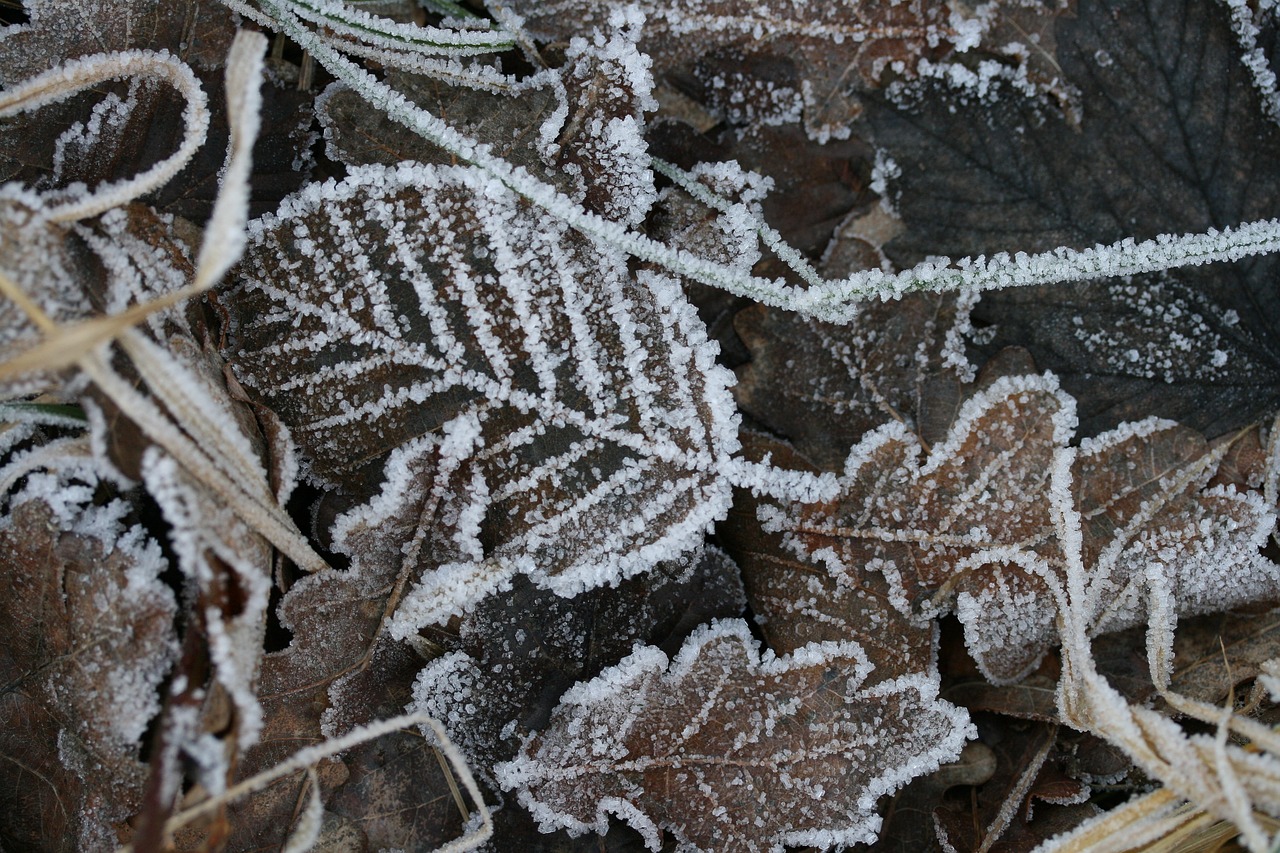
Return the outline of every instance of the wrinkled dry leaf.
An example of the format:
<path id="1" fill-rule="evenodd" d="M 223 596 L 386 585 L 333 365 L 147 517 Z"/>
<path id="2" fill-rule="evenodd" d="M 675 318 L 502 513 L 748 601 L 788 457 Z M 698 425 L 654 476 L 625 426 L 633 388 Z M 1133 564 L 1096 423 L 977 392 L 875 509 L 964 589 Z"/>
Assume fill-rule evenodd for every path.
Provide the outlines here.
<path id="1" fill-rule="evenodd" d="M 521 756 L 497 769 L 499 784 L 514 790 L 544 827 L 565 827 L 573 833 L 607 830 L 607 814 L 618 815 L 644 834 L 649 848 L 657 851 L 664 828 L 691 850 L 781 850 L 789 844 L 826 846 L 872 840 L 880 820 L 873 808 L 878 797 L 958 754 L 970 730 L 965 714 L 936 698 L 936 684 L 924 676 L 866 685 L 874 666 L 854 643 L 807 645 L 788 657 L 761 656 L 745 622 L 722 620 L 694 634 L 673 660 L 654 647 L 643 647 L 593 681 L 580 684 L 564 696 L 547 730 L 527 743 Z"/>
<path id="2" fill-rule="evenodd" d="M 966 402 L 945 441 L 933 446 L 925 458 L 917 438 L 897 422 L 873 431 L 851 452 L 836 501 L 760 512 L 768 530 L 789 534 L 796 552 L 826 563 L 835 580 L 855 587 L 864 571 L 879 573 L 889 582 L 889 600 L 905 615 L 927 616 L 954 606 L 966 630 L 966 643 L 986 676 L 1003 683 L 1029 673 L 1055 639 L 1056 607 L 1040 574 L 1062 563 L 1060 546 L 1047 498 L 1053 455 L 1071 439 L 1074 420 L 1073 402 L 1050 377 L 1002 378 Z M 1094 632 L 1122 629 L 1145 621 L 1148 565 L 1159 566 L 1181 613 L 1222 609 L 1280 594 L 1280 570 L 1257 553 L 1270 531 L 1267 510 L 1255 496 L 1220 488 L 1199 491 L 1210 472 L 1194 473 L 1208 449 L 1196 433 L 1164 423 L 1149 420 L 1086 441 L 1075 467 L 1076 502 L 1084 527 L 1084 564 L 1110 573 L 1095 578 L 1108 604 L 1095 617 Z"/>
<path id="3" fill-rule="evenodd" d="M 5 844 L 32 850 L 66 851 L 115 848 L 125 821 L 139 809 L 146 769 L 140 761 L 140 743 L 151 719 L 159 712 L 158 690 L 177 652 L 174 594 L 158 578 L 167 569 L 159 546 L 126 519 L 130 508 L 119 498 L 101 507 L 91 504 L 94 482 L 68 482 L 38 474 L 12 501 L 0 525 L 6 589 L 0 621 L 0 680 L 5 686 L 0 707 L 0 740 Z"/>

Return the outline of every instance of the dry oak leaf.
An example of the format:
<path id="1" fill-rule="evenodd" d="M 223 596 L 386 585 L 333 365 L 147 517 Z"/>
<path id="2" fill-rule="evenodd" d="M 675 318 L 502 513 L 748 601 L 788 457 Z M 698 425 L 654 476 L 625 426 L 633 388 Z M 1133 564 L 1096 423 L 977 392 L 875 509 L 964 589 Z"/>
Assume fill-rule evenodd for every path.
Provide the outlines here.
<path id="1" fill-rule="evenodd" d="M 401 637 L 467 608 L 521 572 L 563 596 L 629 576 L 690 550 L 728 506 L 731 490 L 724 475 L 737 444 L 729 374 L 716 365 L 702 325 L 673 279 L 651 271 L 628 272 L 626 256 L 583 237 L 475 169 L 410 165 L 354 169 L 344 182 L 311 186 L 272 216 L 254 223 L 234 305 L 239 319 L 231 359 L 242 384 L 282 416 L 318 478 L 333 479 L 389 454 L 383 493 L 353 513 L 372 529 L 414 507 L 433 506 L 451 535 L 450 562 L 420 579 L 401 606 L 392 632 Z M 434 569 L 432 553 L 424 550 L 422 568 Z"/>
<path id="2" fill-rule="evenodd" d="M 528 742 L 520 756 L 496 769 L 499 783 L 513 790 L 546 830 L 563 827 L 575 834 L 606 831 L 608 813 L 616 814 L 642 833 L 651 850 L 661 847 L 661 829 L 669 830 L 686 850 L 742 851 L 767 849 L 780 853 L 786 845 L 831 846 L 873 841 L 881 820 L 874 807 L 880 796 L 956 757 L 966 739 L 975 735 L 964 711 L 938 699 L 936 681 L 920 674 L 865 686 L 875 666 L 855 643 L 810 644 L 783 658 L 762 654 L 744 621 L 717 621 L 692 635 L 672 662 L 658 648 L 641 647 L 617 666 L 565 693 L 548 729 Z"/>
<path id="3" fill-rule="evenodd" d="M 777 513 L 787 504 L 775 498 L 754 495 L 740 489 L 727 519 L 716 528 L 719 540 L 740 566 L 748 601 L 766 645 L 777 654 L 788 654 L 811 643 L 856 641 L 877 664 L 872 678 L 878 681 L 936 670 L 937 628 L 901 612 L 891 603 L 890 584 L 881 573 L 832 574 L 824 561 L 789 547 L 789 534 L 760 525 L 758 515 L 762 505 Z M 812 470 L 812 463 L 785 443 L 746 429 L 741 435 L 745 454 L 754 459 L 768 457 L 773 464 L 790 470 Z"/>
<path id="4" fill-rule="evenodd" d="M 763 505 L 759 515 L 770 530 L 783 533 L 796 554 L 824 561 L 834 576 L 854 585 L 863 572 L 879 572 L 889 581 L 890 601 L 904 613 L 926 617 L 953 607 L 965 627 L 966 642 L 984 675 L 998 683 L 1016 680 L 1031 670 L 1056 639 L 1056 605 L 1043 578 L 1061 573 L 1063 550 L 1047 498 L 1053 456 L 1070 442 L 1075 424 L 1074 401 L 1049 375 L 1001 378 L 963 404 L 947 438 L 922 459 L 920 440 L 897 422 L 873 431 L 851 451 L 836 500 L 781 510 Z M 1154 418 L 1083 441 L 1073 472 L 1076 507 L 1082 516 L 1083 558 L 1099 601 L 1106 601 L 1091 629 L 1096 634 L 1144 623 L 1147 617 L 1147 595 L 1154 587 L 1168 586 L 1179 614 L 1210 612 L 1280 595 L 1280 568 L 1260 555 L 1275 519 L 1258 496 L 1220 487 L 1201 489 L 1212 473 L 1212 457 L 1198 433 Z"/>

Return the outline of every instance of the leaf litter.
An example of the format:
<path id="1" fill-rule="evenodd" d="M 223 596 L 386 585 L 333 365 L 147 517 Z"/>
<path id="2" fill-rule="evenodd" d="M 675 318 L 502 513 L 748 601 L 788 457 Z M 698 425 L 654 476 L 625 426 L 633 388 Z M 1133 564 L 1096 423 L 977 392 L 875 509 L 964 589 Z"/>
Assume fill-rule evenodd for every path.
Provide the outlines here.
<path id="1" fill-rule="evenodd" d="M 1121 825 L 1133 839 L 1155 838 L 1177 819 L 1226 821 L 1259 850 L 1274 819 L 1273 644 L 1276 430 L 1249 424 L 1272 412 L 1265 259 L 977 298 L 986 280 L 1043 280 L 1253 253 L 1269 244 L 1267 195 L 1272 11 L 1155 0 L 965 8 L 839 3 L 821 11 L 781 4 L 502 5 L 424 13 L 401 3 L 395 20 L 336 2 L 42 3 L 0 33 L 5 60 L 0 255 L 4 276 L 3 534 L 14 538 L 7 712 L 6 766 L 35 774 L 6 779 L 4 839 L 34 849 L 330 849 L 443 849 L 584 848 L 781 849 L 788 845 L 1025 850 L 1099 812 L 1097 782 L 1135 784 L 1128 761 L 1165 786 L 1046 844 L 1072 850 Z M 931 288 L 957 274 L 963 291 L 822 309 L 862 285 Z M 1094 254 L 936 264 L 929 257 L 1108 243 Z M 301 42 L 303 58 L 281 37 L 262 86 L 262 39 L 235 33 L 246 20 Z M 1230 637 L 1227 673 L 1199 631 L 1215 623 Z M 316 59 L 333 79 L 318 98 L 303 85 Z M 210 286 L 244 254 L 208 305 L 178 303 Z M 1203 49 L 1185 63 L 1168 46 L 1187 31 Z M 1117 240 L 1221 229 L 1129 248 Z M 1116 692 L 1108 678 L 1160 703 L 1153 711 Z"/>

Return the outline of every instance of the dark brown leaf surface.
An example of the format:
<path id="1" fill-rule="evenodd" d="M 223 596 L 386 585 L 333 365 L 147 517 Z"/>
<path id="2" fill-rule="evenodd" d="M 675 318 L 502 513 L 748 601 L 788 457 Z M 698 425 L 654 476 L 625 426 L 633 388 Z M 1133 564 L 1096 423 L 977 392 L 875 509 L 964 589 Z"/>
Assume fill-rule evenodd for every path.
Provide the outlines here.
<path id="1" fill-rule="evenodd" d="M 908 109 L 881 102 L 870 113 L 876 144 L 886 149 L 902 173 L 894 185 L 896 204 L 909 230 L 888 247 L 895 260 L 908 265 L 932 254 L 959 256 L 1049 249 L 1197 231 L 1275 215 L 1280 130 L 1266 118 L 1250 74 L 1242 62 L 1223 6 L 1167 0 L 1082 0 L 1074 17 L 1062 17 L 1055 26 L 1056 53 L 1066 79 L 1080 91 L 1083 114 L 1077 125 L 1045 102 L 996 88 L 986 97 L 939 83 L 913 92 Z M 1280 305 L 1275 296 L 1275 261 L 1264 258 L 1194 270 L 1082 285 L 1020 289 L 985 295 L 974 317 L 996 326 L 991 348 L 1015 344 L 1029 347 L 1042 369 L 1053 370 L 1081 403 L 1082 432 L 1088 434 L 1149 415 L 1172 417 L 1215 437 L 1273 410 L 1280 390 Z"/>
<path id="2" fill-rule="evenodd" d="M 158 689 L 176 655 L 174 595 L 157 579 L 165 567 L 161 551 L 140 529 L 122 523 L 127 509 L 120 500 L 106 507 L 78 506 L 72 492 L 49 491 L 46 498 L 33 494 L 17 497 L 0 527 L 0 550 L 5 554 L 3 612 L 0 616 L 0 785 L 3 845 L 14 849 L 61 851 L 114 849 L 140 804 L 146 767 L 140 762 L 140 741 L 151 718 L 160 710 Z M 70 488 L 72 484 L 45 483 L 45 488 Z"/>

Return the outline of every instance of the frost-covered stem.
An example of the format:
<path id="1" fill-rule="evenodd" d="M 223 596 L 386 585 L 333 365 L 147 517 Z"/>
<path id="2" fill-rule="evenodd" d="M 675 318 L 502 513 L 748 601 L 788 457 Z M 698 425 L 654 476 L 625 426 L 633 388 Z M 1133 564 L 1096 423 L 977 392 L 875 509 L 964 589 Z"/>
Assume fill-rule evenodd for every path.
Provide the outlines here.
<path id="1" fill-rule="evenodd" d="M 196 381 L 184 366 L 135 329 L 127 329 L 120 336 L 119 343 L 134 365 L 151 393 L 158 398 L 184 431 L 188 433 L 230 477 L 266 507 L 274 507 L 274 514 L 284 524 L 289 517 L 277 507 L 264 473 L 258 464 L 251 448 L 238 432 L 228 430 L 226 423 L 213 420 L 208 413 L 186 389 L 188 383 Z"/>
<path id="2" fill-rule="evenodd" d="M 769 249 L 804 281 L 812 287 L 825 286 L 824 280 L 801 253 L 785 242 L 784 238 L 761 217 L 754 217 L 757 235 Z M 722 197 L 700 182 L 691 174 L 672 164 L 658 158 L 650 158 L 650 164 L 653 169 L 671 180 L 678 186 L 697 200 L 711 208 L 725 214 L 731 214 L 735 206 L 733 202 Z M 752 214 L 746 209 L 747 216 Z"/>
<path id="3" fill-rule="evenodd" d="M 780 500 L 807 503 L 833 500 L 839 495 L 840 485 L 835 475 L 829 472 L 816 473 L 779 468 L 771 464 L 768 459 L 758 463 L 741 457 L 733 457 L 727 464 L 724 474 L 735 487 L 750 489 L 755 496 L 765 495 Z"/>
<path id="4" fill-rule="evenodd" d="M 1062 643 L 1062 674 L 1058 691 L 1059 713 L 1066 724 L 1095 734 L 1124 750 L 1137 765 L 1181 799 L 1190 800 L 1216 816 L 1236 823 L 1245 834 L 1246 843 L 1254 852 L 1268 849 L 1253 817 L 1253 799 L 1260 791 L 1275 790 L 1280 776 L 1273 768 L 1253 762 L 1250 757 L 1220 739 L 1210 744 L 1188 738 L 1177 723 L 1152 710 L 1131 705 L 1099 674 L 1092 656 L 1090 630 L 1097 614 L 1096 589 L 1083 563 L 1083 540 L 1079 514 L 1072 498 L 1071 471 L 1076 451 L 1064 447 L 1055 455 L 1049 489 L 1050 509 L 1063 551 L 1066 587 L 1060 603 L 1059 627 Z M 1155 595 L 1164 592 L 1158 567 L 1153 567 L 1147 580 L 1155 585 Z M 1168 643 L 1171 634 L 1158 632 L 1151 640 L 1157 647 Z M 1230 716 L 1224 721 L 1218 708 L 1212 718 L 1224 728 L 1231 728 Z M 1158 684 L 1163 680 L 1163 667 L 1156 661 L 1152 670 Z M 1153 620 L 1170 614 L 1158 607 Z"/>
<path id="5" fill-rule="evenodd" d="M 126 203 L 163 185 L 184 168 L 205 140 L 210 119 L 207 97 L 196 76 L 187 65 L 166 52 L 140 51 L 124 51 L 92 55 L 69 62 L 22 82 L 0 93 L 0 117 L 33 110 L 64 100 L 96 84 L 124 78 L 154 78 L 170 84 L 185 98 L 186 106 L 183 114 L 184 138 L 178 150 L 146 171 L 124 181 L 103 184 L 90 194 L 55 207 L 47 215 L 54 222 L 70 222 L 94 216 Z"/>
<path id="6" fill-rule="evenodd" d="M 998 254 L 991 257 L 965 258 L 955 262 L 927 262 L 894 275 L 873 270 L 859 273 L 842 282 L 832 282 L 802 292 L 792 307 L 796 310 L 826 319 L 838 319 L 849 312 L 849 303 L 873 297 L 896 297 L 912 291 L 972 291 L 1090 280 L 1143 273 L 1221 261 L 1234 261 L 1247 257 L 1280 251 L 1280 220 L 1270 219 L 1243 223 L 1234 227 L 1181 235 L 1163 235 L 1139 243 L 1130 238 L 1109 245 L 1080 250 L 1063 247 L 1039 254 Z"/>
<path id="7" fill-rule="evenodd" d="M 314 766 L 326 758 L 330 758 L 361 744 L 413 726 L 429 728 L 437 741 L 437 746 L 445 755 L 481 814 L 483 824 L 476 832 L 437 848 L 435 853 L 459 853 L 476 848 L 492 835 L 492 820 L 482 795 L 466 761 L 440 724 L 434 718 L 422 713 L 413 713 L 375 722 L 355 729 L 345 735 L 300 750 L 288 759 L 232 786 L 219 795 L 213 796 L 175 814 L 166 822 L 165 831 L 167 835 L 198 819 L 215 812 L 231 802 L 264 789 L 277 780 Z M 116 853 L 127 853 L 133 849 L 126 844 Z"/>
<path id="8" fill-rule="evenodd" d="M 241 518 L 302 568 L 312 572 L 328 568 L 327 564 L 309 545 L 278 505 L 257 499 L 235 483 L 189 439 L 161 413 L 154 403 L 139 393 L 108 366 L 105 355 L 90 355 L 81 359 L 79 366 L 91 380 L 121 408 L 153 441 L 167 452 L 197 479 L 213 491 Z"/>
<path id="9" fill-rule="evenodd" d="M 457 30 L 404 24 L 352 8 L 339 0 L 283 0 L 297 17 L 323 26 L 340 36 L 347 36 L 377 47 L 427 53 L 466 56 L 503 51 L 513 46 L 514 40 L 508 32 L 489 30 Z"/>
<path id="10" fill-rule="evenodd" d="M 1035 255 L 1019 254 L 930 262 L 896 274 L 876 270 L 862 271 L 840 281 L 823 281 L 806 289 L 788 286 L 784 281 L 759 278 L 664 244 L 585 210 L 554 188 L 508 162 L 412 102 L 343 55 L 332 43 L 309 29 L 282 0 L 260 0 L 266 15 L 240 0 L 222 0 L 229 7 L 268 26 L 281 29 L 313 55 L 319 62 L 377 109 L 448 152 L 483 169 L 513 191 L 583 233 L 676 274 L 767 304 L 831 322 L 849 322 L 856 314 L 857 303 L 875 298 L 896 298 L 914 291 L 969 291 L 1097 279 L 1240 258 L 1280 251 L 1280 220 L 1259 220 L 1231 228 L 1181 236 L 1165 235 L 1141 243 L 1128 239 L 1110 245 L 1081 250 L 1063 248 Z M 788 254 L 794 267 L 798 254 L 780 242 L 773 251 Z"/>

